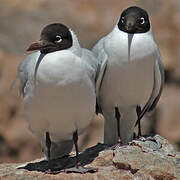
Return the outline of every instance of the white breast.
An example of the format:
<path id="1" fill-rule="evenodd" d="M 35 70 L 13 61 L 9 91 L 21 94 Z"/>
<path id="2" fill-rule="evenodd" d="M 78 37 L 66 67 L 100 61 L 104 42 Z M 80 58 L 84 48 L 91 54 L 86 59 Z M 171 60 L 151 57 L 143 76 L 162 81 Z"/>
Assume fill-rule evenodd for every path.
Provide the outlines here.
<path id="1" fill-rule="evenodd" d="M 61 52 L 61 57 L 58 52 L 50 53 L 46 55 L 43 59 L 40 64 L 37 72 L 36 91 L 34 91 L 32 97 L 25 97 L 25 106 L 26 112 L 29 118 L 30 129 L 39 136 L 47 131 L 50 133 L 52 142 L 53 141 L 67 140 L 72 139 L 73 132 L 78 130 L 80 134 L 82 130 L 89 124 L 93 117 L 95 110 L 95 96 L 94 85 L 87 74 L 88 70 L 86 65 L 81 59 L 70 52 L 65 50 Z"/>
<path id="2" fill-rule="evenodd" d="M 153 71 L 155 60 L 155 53 L 154 42 L 152 37 L 151 32 L 143 34 L 136 34 L 133 36 L 118 30 L 116 27 L 111 34 L 106 38 L 105 45 L 105 50 L 108 55 L 108 63 L 106 73 L 102 85 L 100 98 L 105 106 L 119 105 L 126 106 L 135 106 L 138 104 L 144 106 L 151 94 L 153 86 L 153 75 L 154 69 Z M 112 93 L 107 93 L 107 91 L 110 92 Z"/>

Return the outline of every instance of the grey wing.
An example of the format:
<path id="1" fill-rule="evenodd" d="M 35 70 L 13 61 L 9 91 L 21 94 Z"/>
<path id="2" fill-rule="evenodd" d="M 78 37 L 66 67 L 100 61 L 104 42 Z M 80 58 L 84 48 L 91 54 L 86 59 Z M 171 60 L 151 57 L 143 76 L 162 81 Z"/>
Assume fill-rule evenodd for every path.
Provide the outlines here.
<path id="1" fill-rule="evenodd" d="M 163 65 L 159 51 L 158 49 L 157 61 L 156 59 L 156 61 L 154 69 L 154 85 L 153 90 L 150 97 L 148 101 L 142 110 L 137 122 L 136 121 L 136 126 L 138 123 L 144 115 L 148 112 L 149 112 L 153 111 L 157 104 L 159 100 L 162 93 L 163 88 L 164 84 L 164 69 Z"/>
<path id="2" fill-rule="evenodd" d="M 18 73 L 17 75 L 20 81 L 19 88 L 20 95 L 21 93 L 24 97 L 25 89 L 28 79 L 28 70 L 27 66 L 28 68 L 28 64 L 30 60 L 28 57 L 24 59 L 19 65 L 18 69 Z"/>
<path id="3" fill-rule="evenodd" d="M 18 71 L 16 76 L 14 80 L 11 85 L 11 87 L 12 89 L 15 84 L 18 78 L 20 80 L 19 89 L 20 95 L 21 93 L 24 97 L 25 89 L 25 88 L 29 79 L 29 77 L 33 77 L 35 64 L 38 56 L 39 56 L 39 52 L 35 52 L 37 53 L 33 53 L 29 55 L 20 63 L 18 67 Z"/>
<path id="4" fill-rule="evenodd" d="M 148 110 L 148 112 L 152 111 L 156 106 L 159 100 L 162 93 L 163 88 L 165 79 L 164 71 L 164 67 L 161 59 L 160 53 L 158 53 L 158 66 L 160 71 L 161 81 L 160 89 L 158 95 L 153 102 L 151 106 Z"/>
<path id="5" fill-rule="evenodd" d="M 102 82 L 105 72 L 107 64 L 107 55 L 104 53 L 103 52 L 101 59 L 102 57 L 102 60 L 100 64 L 98 66 L 98 70 L 96 76 L 96 96 L 99 97 L 99 93 Z"/>
<path id="6" fill-rule="evenodd" d="M 82 49 L 82 57 L 83 61 L 86 61 L 86 64 L 91 68 L 88 68 L 88 71 L 90 76 L 93 81 L 95 80 L 96 74 L 98 67 L 98 62 L 95 56 L 90 50 L 83 48 Z"/>
<path id="7" fill-rule="evenodd" d="M 101 39 L 95 46 L 92 50 L 95 55 L 96 55 L 98 63 L 98 69 L 96 75 L 96 95 L 97 99 L 96 108 L 96 114 L 101 113 L 102 113 L 101 108 L 99 102 L 99 93 L 103 79 L 106 69 L 108 56 L 107 55 L 104 49 L 103 43 L 103 39 Z"/>

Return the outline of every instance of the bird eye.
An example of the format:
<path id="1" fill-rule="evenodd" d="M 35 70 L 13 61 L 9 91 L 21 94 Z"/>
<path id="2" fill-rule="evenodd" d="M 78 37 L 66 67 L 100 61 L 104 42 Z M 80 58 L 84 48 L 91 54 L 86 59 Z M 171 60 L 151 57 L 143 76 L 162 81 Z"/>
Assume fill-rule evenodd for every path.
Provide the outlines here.
<path id="1" fill-rule="evenodd" d="M 57 35 L 55 38 L 55 41 L 53 42 L 60 43 L 62 40 L 61 36 Z"/>
<path id="2" fill-rule="evenodd" d="M 122 23 L 124 23 L 124 17 L 122 17 L 121 20 Z"/>
<path id="3" fill-rule="evenodd" d="M 142 16 L 140 19 L 140 24 L 144 24 L 145 22 L 145 20 Z"/>

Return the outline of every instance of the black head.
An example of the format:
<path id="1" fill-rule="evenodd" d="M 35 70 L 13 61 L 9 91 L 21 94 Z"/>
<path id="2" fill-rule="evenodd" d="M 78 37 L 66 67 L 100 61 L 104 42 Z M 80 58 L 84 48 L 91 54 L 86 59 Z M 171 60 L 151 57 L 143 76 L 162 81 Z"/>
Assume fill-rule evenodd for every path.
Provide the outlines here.
<path id="1" fill-rule="evenodd" d="M 43 53 L 48 53 L 56 51 L 70 48 L 72 45 L 72 37 L 71 33 L 67 27 L 65 25 L 57 23 L 53 23 L 55 24 L 50 24 L 43 28 L 42 33 L 41 31 L 41 36 L 40 41 L 34 43 L 30 45 L 30 46 L 27 50 L 27 51 L 40 50 L 42 54 Z"/>
<path id="2" fill-rule="evenodd" d="M 118 23 L 118 28 L 122 31 L 132 34 L 137 33 L 144 33 L 149 31 L 150 29 L 150 23 L 148 14 L 144 9 L 134 6 L 128 8 L 122 12 L 120 19 Z"/>

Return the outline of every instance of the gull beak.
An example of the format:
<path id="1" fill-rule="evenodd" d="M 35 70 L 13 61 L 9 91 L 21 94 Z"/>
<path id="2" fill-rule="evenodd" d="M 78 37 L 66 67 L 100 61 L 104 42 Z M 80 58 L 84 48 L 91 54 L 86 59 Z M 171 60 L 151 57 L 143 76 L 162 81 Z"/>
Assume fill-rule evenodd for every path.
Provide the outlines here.
<path id="1" fill-rule="evenodd" d="M 27 49 L 27 51 L 41 50 L 41 48 L 42 48 L 47 45 L 43 42 L 45 41 L 40 40 L 40 41 L 35 42 L 30 45 Z"/>

